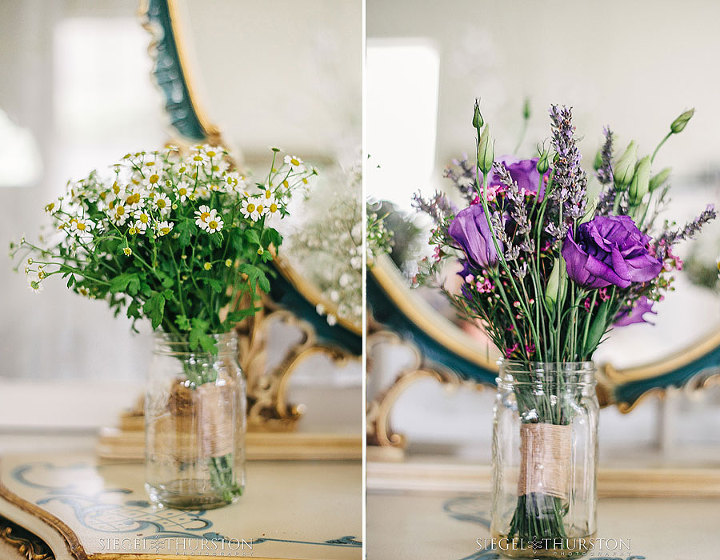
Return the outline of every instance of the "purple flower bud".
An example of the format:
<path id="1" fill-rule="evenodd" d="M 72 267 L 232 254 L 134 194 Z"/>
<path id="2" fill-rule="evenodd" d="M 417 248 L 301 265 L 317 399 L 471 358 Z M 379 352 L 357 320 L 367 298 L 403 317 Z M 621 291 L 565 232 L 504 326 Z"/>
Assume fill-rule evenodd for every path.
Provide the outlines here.
<path id="1" fill-rule="evenodd" d="M 598 216 L 589 221 L 578 226 L 576 236 L 570 228 L 563 244 L 562 253 L 567 265 L 568 276 L 579 285 L 589 288 L 602 288 L 612 284 L 624 289 L 635 283 L 649 281 L 657 277 L 662 268 L 662 262 L 648 252 L 650 237 L 642 233 L 628 215 L 620 216 Z"/>
<path id="2" fill-rule="evenodd" d="M 497 262 L 498 258 L 489 224 L 482 206 L 476 204 L 462 210 L 458 213 L 448 228 L 449 235 L 455 240 L 465 253 L 469 261 L 480 268 L 486 268 L 494 266 Z M 499 247 L 502 251 L 502 244 L 498 242 Z"/>

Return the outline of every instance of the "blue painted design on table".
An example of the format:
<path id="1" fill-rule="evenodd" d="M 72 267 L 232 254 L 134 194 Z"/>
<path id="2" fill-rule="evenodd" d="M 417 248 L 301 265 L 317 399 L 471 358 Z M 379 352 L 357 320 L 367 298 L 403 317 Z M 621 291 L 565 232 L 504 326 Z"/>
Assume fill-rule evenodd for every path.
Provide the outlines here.
<path id="1" fill-rule="evenodd" d="M 76 519 L 83 527 L 102 533 L 124 534 L 152 530 L 152 534 L 142 537 L 148 541 L 169 538 L 205 539 L 218 542 L 237 542 L 242 539 L 233 539 L 211 530 L 214 523 L 206 517 L 206 509 L 190 510 L 158 509 L 145 500 L 123 498 L 133 495 L 133 491 L 126 488 L 103 488 L 100 479 L 95 486 L 92 479 L 98 477 L 97 471 L 102 468 L 83 463 L 61 466 L 48 462 L 22 464 L 11 471 L 11 476 L 17 482 L 28 487 L 45 491 L 45 496 L 35 502 L 40 506 L 56 503 L 66 504 L 71 509 Z M 353 536 L 343 536 L 339 538 L 320 541 L 290 540 L 260 537 L 251 539 L 254 544 L 269 542 L 341 547 L 361 547 L 362 543 Z M 52 474 L 51 480 L 65 480 L 66 484 L 50 484 L 42 481 L 43 470 Z"/>

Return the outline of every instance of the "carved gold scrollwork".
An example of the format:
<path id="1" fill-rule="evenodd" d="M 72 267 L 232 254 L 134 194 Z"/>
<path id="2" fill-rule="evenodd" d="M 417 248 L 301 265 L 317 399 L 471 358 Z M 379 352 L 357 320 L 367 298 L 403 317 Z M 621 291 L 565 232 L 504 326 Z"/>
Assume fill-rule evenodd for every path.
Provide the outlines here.
<path id="1" fill-rule="evenodd" d="M 16 549 L 18 553 L 28 560 L 54 560 L 55 556 L 45 543 L 33 534 L 22 529 L 1 517 L 0 518 L 0 539 Z"/>
<path id="2" fill-rule="evenodd" d="M 289 402 L 288 393 L 289 383 L 292 375 L 302 363 L 311 357 L 319 354 L 327 356 L 338 366 L 343 365 L 354 356 L 339 347 L 319 343 L 312 325 L 291 312 L 280 308 L 267 297 L 264 306 L 264 311 L 245 321 L 237 329 L 239 337 L 239 354 L 241 366 L 246 373 L 248 384 L 248 428 L 257 431 L 292 431 L 305 410 L 303 405 Z M 300 340 L 290 346 L 280 363 L 271 368 L 267 368 L 267 338 L 268 330 L 275 321 L 295 327 L 300 331 Z"/>
<path id="3" fill-rule="evenodd" d="M 416 346 L 404 340 L 395 333 L 384 330 L 377 330 L 367 337 L 367 356 L 371 357 L 375 348 L 381 344 L 401 345 L 412 352 L 413 358 L 410 364 L 399 372 L 391 384 L 368 401 L 366 416 L 366 436 L 370 458 L 400 458 L 407 443 L 405 436 L 394 431 L 391 425 L 391 413 L 400 396 L 411 386 L 423 379 L 432 379 L 447 386 L 456 387 L 463 385 L 471 386 L 477 389 L 482 389 L 482 385 L 464 381 L 456 374 L 448 370 L 442 370 L 427 364 Z M 368 363 L 368 371 L 372 368 Z"/>

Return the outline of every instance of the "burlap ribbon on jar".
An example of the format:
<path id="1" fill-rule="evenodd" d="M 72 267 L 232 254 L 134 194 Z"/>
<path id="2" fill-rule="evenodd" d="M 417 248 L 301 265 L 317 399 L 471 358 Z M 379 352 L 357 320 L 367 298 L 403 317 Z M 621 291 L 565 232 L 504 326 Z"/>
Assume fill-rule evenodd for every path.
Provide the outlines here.
<path id="1" fill-rule="evenodd" d="M 168 401 L 167 412 L 155 420 L 154 434 L 156 439 L 155 448 L 157 453 L 174 456 L 178 461 L 186 462 L 200 458 L 221 457 L 234 452 L 234 445 L 236 418 L 236 385 L 232 381 L 221 385 L 210 383 L 203 384 L 194 389 L 177 382 L 173 387 Z"/>
<path id="2" fill-rule="evenodd" d="M 543 423 L 521 424 L 521 446 L 520 469 L 518 484 L 518 495 L 525 495 L 531 493 L 540 493 L 566 499 L 568 495 L 572 440 L 571 436 L 571 427 L 567 425 L 558 425 Z"/>

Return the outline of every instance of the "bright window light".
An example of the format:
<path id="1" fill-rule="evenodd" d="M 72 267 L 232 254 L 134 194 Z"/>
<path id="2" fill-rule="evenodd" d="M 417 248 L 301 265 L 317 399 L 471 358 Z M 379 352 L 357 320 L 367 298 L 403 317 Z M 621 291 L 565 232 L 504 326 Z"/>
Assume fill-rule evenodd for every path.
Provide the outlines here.
<path id="1" fill-rule="evenodd" d="M 437 49 L 426 41 L 369 40 L 367 51 L 366 90 L 366 143 L 369 159 L 365 176 L 367 192 L 372 198 L 389 200 L 395 203 L 402 209 L 410 209 L 411 195 L 419 189 L 426 190 L 434 168 L 438 103 L 439 57 Z"/>
<path id="2" fill-rule="evenodd" d="M 30 130 L 14 124 L 4 112 L 0 109 L 0 187 L 22 187 L 33 186 L 39 181 L 42 170 L 42 164 L 38 144 Z"/>

